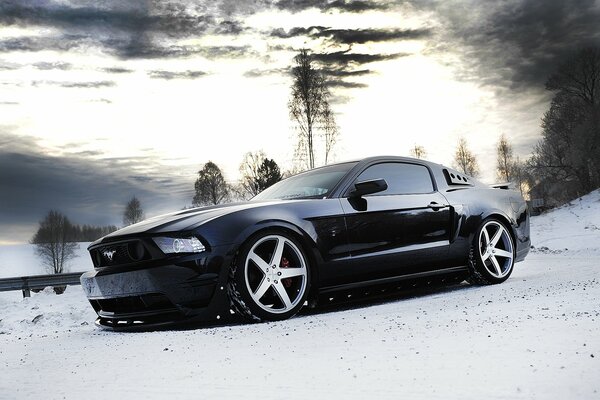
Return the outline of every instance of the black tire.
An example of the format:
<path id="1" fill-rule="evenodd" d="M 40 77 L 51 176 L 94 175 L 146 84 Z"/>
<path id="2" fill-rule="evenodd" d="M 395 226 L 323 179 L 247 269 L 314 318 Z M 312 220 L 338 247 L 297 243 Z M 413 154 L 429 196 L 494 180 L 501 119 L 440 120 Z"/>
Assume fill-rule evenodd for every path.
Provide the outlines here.
<path id="1" fill-rule="evenodd" d="M 310 271 L 309 260 L 297 239 L 287 232 L 269 230 L 253 236 L 242 245 L 230 270 L 230 275 L 227 287 L 229 299 L 233 310 L 247 320 L 256 322 L 285 320 L 293 316 L 301 309 L 307 298 L 310 290 Z M 261 254 L 260 259 L 266 263 L 268 273 L 261 269 L 255 261 L 248 258 L 252 250 L 254 256 Z M 293 269 L 295 274 L 301 272 L 305 274 L 290 278 L 278 279 L 277 274 L 289 272 Z M 273 238 L 283 238 L 283 247 L 279 263 L 273 262 L 276 256 L 279 239 Z M 270 286 L 261 297 L 256 294 L 263 284 Z M 289 307 L 284 304 L 282 289 L 288 294 Z M 275 241 L 275 247 L 269 256 L 270 247 Z M 287 260 L 288 267 L 282 267 L 283 260 Z"/>
<path id="2" fill-rule="evenodd" d="M 475 233 L 470 250 L 468 264 L 470 275 L 467 281 L 472 284 L 483 285 L 498 284 L 503 282 L 509 278 L 514 269 L 514 263 L 516 252 L 514 241 L 509 229 L 504 222 L 496 218 L 491 217 L 483 221 Z M 491 244 L 493 238 L 489 238 L 489 232 L 494 233 L 499 232 L 493 230 L 495 226 L 500 232 L 500 237 L 496 245 L 490 247 L 494 253 L 499 252 L 508 253 L 512 254 L 511 258 L 493 254 L 487 250 L 489 246 L 484 244 L 485 240 L 486 234 L 488 235 L 488 245 Z M 491 259 L 498 260 L 500 258 L 501 262 L 496 261 L 496 268 Z M 483 233 L 484 228 L 487 233 Z"/>

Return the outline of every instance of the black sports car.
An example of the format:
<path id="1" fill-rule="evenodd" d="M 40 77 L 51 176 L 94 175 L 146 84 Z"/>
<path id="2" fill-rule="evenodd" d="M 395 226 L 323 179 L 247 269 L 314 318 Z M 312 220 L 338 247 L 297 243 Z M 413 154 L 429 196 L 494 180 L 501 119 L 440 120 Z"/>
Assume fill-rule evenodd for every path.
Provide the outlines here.
<path id="1" fill-rule="evenodd" d="M 81 277 L 82 287 L 98 315 L 97 324 L 114 328 L 148 327 L 185 320 L 215 321 L 229 316 L 231 310 L 252 321 L 281 320 L 294 316 L 306 303 L 314 304 L 320 296 L 375 285 L 396 284 L 409 279 L 451 277 L 477 284 L 499 284 L 509 278 L 515 262 L 524 260 L 530 248 L 529 219 L 526 204 L 521 195 L 505 186 L 490 187 L 447 167 L 422 160 L 389 156 L 372 158 L 326 166 L 295 175 L 270 187 L 248 202 L 190 209 L 146 220 L 103 237 L 88 246 L 95 268 Z"/>

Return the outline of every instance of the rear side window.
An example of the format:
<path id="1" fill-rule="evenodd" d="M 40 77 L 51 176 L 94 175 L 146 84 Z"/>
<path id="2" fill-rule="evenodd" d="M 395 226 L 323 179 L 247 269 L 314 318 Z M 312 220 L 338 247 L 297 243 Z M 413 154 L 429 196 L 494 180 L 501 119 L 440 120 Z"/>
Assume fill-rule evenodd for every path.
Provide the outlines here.
<path id="1" fill-rule="evenodd" d="M 388 190 L 374 194 L 375 196 L 380 195 L 389 195 L 410 194 L 429 193 L 434 191 L 433 183 L 429 171 L 426 166 L 404 163 L 381 163 L 369 167 L 359 175 L 356 182 L 384 178 L 388 185 Z"/>

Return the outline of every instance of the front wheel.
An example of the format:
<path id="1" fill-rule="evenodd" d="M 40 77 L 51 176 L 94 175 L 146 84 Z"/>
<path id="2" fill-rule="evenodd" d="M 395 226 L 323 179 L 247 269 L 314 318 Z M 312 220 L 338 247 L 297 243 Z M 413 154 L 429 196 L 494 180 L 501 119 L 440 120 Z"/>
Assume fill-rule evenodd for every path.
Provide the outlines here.
<path id="1" fill-rule="evenodd" d="M 476 233 L 471 250 L 469 265 L 471 272 L 469 282 L 477 284 L 494 284 L 503 282 L 509 277 L 513 270 L 515 255 L 515 249 L 512 237 L 505 225 L 500 221 L 493 218 L 485 220 L 481 225 Z"/>
<path id="2" fill-rule="evenodd" d="M 275 321 L 289 318 L 298 312 L 303 305 L 309 292 L 310 274 L 308 263 L 299 243 L 292 237 L 284 232 L 260 234 L 251 239 L 241 248 L 236 261 L 232 267 L 228 289 L 229 296 L 234 310 L 249 320 L 258 321 Z"/>

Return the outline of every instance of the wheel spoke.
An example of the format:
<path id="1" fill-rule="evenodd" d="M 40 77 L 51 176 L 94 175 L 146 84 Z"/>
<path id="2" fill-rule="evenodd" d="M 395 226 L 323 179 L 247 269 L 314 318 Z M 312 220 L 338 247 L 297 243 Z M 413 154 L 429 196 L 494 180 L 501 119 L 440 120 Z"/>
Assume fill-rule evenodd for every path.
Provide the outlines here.
<path id="1" fill-rule="evenodd" d="M 276 248 L 271 261 L 271 265 L 274 265 L 278 267 L 280 266 L 284 248 L 285 246 L 285 239 L 281 237 L 277 238 L 277 243 Z"/>
<path id="2" fill-rule="evenodd" d="M 289 296 L 280 280 L 278 283 L 273 285 L 274 288 L 280 298 L 284 304 L 286 310 L 287 309 L 291 308 L 291 302 Z"/>
<path id="3" fill-rule="evenodd" d="M 482 260 L 485 261 L 489 258 L 489 253 L 486 251 L 482 256 Z"/>
<path id="4" fill-rule="evenodd" d="M 491 258 L 490 259 L 498 276 L 502 276 L 502 272 L 499 264 L 495 256 L 493 255 L 489 257 Z"/>
<path id="5" fill-rule="evenodd" d="M 261 283 L 257 289 L 253 294 L 254 295 L 255 299 L 260 300 L 262 297 L 271 286 L 271 285 L 270 281 L 269 283 L 266 278 L 263 278 L 262 282 Z"/>
<path id="6" fill-rule="evenodd" d="M 484 247 L 488 248 L 490 240 L 489 235 L 486 228 L 484 227 L 482 231 L 483 234 L 485 239 L 485 243 L 483 243 Z"/>
<path id="7" fill-rule="evenodd" d="M 500 226 L 499 226 L 497 231 L 493 237 L 492 238 L 490 244 L 493 247 L 495 247 L 500 239 L 502 235 L 504 232 L 504 228 L 503 228 Z"/>
<path id="8" fill-rule="evenodd" d="M 268 270 L 269 266 L 266 261 L 265 261 L 257 254 L 253 252 L 249 252 L 248 258 L 254 262 L 261 270 L 265 275 L 267 271 Z"/>
<path id="9" fill-rule="evenodd" d="M 281 279 L 290 278 L 298 276 L 303 276 L 305 273 L 303 268 L 282 268 L 277 272 L 282 274 L 278 276 Z"/>
<path id="10" fill-rule="evenodd" d="M 498 256 L 508 258 L 512 258 L 513 256 L 512 252 L 500 249 L 495 249 L 495 254 L 493 254 L 497 257 Z"/>

